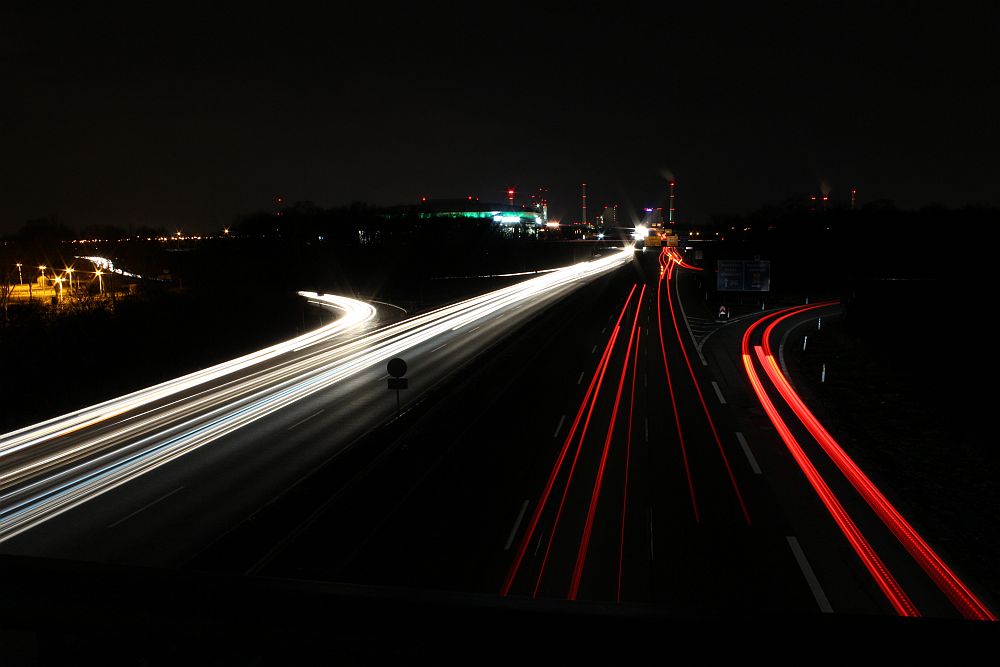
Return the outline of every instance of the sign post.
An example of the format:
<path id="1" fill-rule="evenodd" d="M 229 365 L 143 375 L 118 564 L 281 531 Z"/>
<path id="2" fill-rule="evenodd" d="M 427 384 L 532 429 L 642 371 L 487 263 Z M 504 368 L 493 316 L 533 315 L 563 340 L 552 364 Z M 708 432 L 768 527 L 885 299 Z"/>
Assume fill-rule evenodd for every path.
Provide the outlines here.
<path id="1" fill-rule="evenodd" d="M 403 359 L 399 358 L 392 358 L 387 365 L 387 373 L 391 376 L 388 380 L 388 390 L 396 390 L 397 406 L 397 415 L 400 411 L 400 397 L 399 390 L 408 388 L 408 379 L 403 377 L 407 370 L 407 365 Z"/>

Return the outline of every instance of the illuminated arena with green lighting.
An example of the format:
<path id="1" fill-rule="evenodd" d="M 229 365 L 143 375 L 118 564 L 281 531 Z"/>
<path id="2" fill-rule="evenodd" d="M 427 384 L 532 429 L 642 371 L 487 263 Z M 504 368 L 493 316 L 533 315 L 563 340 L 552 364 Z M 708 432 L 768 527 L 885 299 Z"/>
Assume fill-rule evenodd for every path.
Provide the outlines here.
<path id="1" fill-rule="evenodd" d="M 525 232 L 532 233 L 544 227 L 547 221 L 544 204 L 523 206 L 514 204 L 481 202 L 478 198 L 469 197 L 464 199 L 425 200 L 415 205 L 392 207 L 386 210 L 385 217 L 392 218 L 413 216 L 420 220 L 463 219 L 481 221 L 489 220 L 496 224 L 512 230 L 518 229 Z"/>

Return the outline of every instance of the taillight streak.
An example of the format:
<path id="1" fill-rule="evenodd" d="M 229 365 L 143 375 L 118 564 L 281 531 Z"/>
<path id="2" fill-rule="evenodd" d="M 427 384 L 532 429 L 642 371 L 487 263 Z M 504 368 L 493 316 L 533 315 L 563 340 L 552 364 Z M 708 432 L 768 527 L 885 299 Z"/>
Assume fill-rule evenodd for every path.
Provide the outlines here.
<path id="1" fill-rule="evenodd" d="M 743 497 L 722 444 L 715 425 L 708 408 L 693 368 L 677 323 L 677 319 L 674 309 L 672 297 L 669 285 L 675 265 L 683 265 L 675 256 L 674 262 L 667 271 L 666 278 L 668 285 L 667 292 L 671 319 L 681 351 L 702 408 L 738 501 L 746 523 L 750 524 L 751 520 Z"/>
<path id="2" fill-rule="evenodd" d="M 920 615 L 916 607 L 862 534 L 799 444 L 767 394 L 754 367 L 749 350 L 751 334 L 763 320 L 759 320 L 747 328 L 742 340 L 741 349 L 744 367 L 749 381 L 761 404 L 782 440 L 841 531 L 898 615 L 914 617 Z M 755 350 L 761 363 L 766 364 L 764 350 L 758 345 Z"/>
<path id="3" fill-rule="evenodd" d="M 594 484 L 583 533 L 580 544 L 567 599 L 573 600 L 577 598 L 601 490 L 623 389 L 632 356 L 632 349 L 635 342 L 638 321 L 646 286 L 642 286 L 639 297 L 631 331 L 629 335 L 628 343 L 614 402 L 600 462 Z"/>
<path id="4" fill-rule="evenodd" d="M 661 269 L 660 278 L 657 284 L 657 317 L 659 341 L 668 386 L 668 390 L 684 466 L 695 521 L 700 523 L 700 514 L 690 467 L 687 455 L 685 443 L 675 396 L 669 364 L 667 360 L 664 343 L 661 306 L 662 302 L 661 291 L 664 276 L 667 270 L 664 254 L 659 255 Z"/>
<path id="5" fill-rule="evenodd" d="M 802 401 L 779 368 L 772 353 L 769 340 L 776 326 L 782 321 L 806 309 L 795 308 L 779 316 L 764 330 L 762 365 L 778 392 L 817 442 L 873 510 L 959 612 L 967 619 L 997 621 L 996 616 L 979 600 L 917 532 L 842 448 Z M 816 304 L 817 308 L 828 304 Z"/>
<path id="6" fill-rule="evenodd" d="M 587 422 L 584 426 L 560 503 L 556 521 L 561 511 L 579 452 L 604 374 L 620 330 L 620 325 L 637 286 L 633 285 L 610 336 L 594 374 L 588 387 L 547 480 L 539 501 L 535 509 L 501 589 L 501 595 L 505 596 L 509 594 L 522 563 L 529 544 L 534 535 L 571 444 L 586 412 Z M 552 530 L 543 563 L 542 572 L 548 555 L 555 530 Z M 537 596 L 538 583 L 533 594 Z M 541 571 L 538 579 L 540 583 Z"/>
<path id="7" fill-rule="evenodd" d="M 633 369 L 630 394 L 630 400 L 628 430 L 626 445 L 625 467 L 620 536 L 618 574 L 616 592 L 616 601 L 621 602 L 622 578 L 627 505 L 630 461 L 631 443 L 633 423 L 635 391 L 635 385 L 638 368 L 638 354 L 641 331 L 641 326 L 636 333 L 636 341 L 632 363 Z"/>

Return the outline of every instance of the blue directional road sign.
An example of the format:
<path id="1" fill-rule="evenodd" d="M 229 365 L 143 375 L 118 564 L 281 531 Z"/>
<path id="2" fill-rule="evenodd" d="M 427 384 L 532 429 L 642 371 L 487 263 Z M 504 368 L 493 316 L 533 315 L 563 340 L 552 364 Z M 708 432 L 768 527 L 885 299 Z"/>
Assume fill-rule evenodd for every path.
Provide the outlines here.
<path id="1" fill-rule="evenodd" d="M 718 260 L 717 291 L 744 291 L 767 292 L 770 287 L 770 260 Z"/>

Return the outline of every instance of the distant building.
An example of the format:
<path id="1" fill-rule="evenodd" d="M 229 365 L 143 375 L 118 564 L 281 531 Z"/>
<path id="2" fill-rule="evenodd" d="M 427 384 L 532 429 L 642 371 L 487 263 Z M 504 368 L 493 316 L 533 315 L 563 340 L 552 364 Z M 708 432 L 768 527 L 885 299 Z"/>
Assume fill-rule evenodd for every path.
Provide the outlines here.
<path id="1" fill-rule="evenodd" d="M 647 207 L 643 209 L 641 221 L 642 225 L 650 229 L 655 229 L 662 228 L 664 223 L 662 208 L 655 208 Z"/>
<path id="2" fill-rule="evenodd" d="M 472 197 L 463 199 L 449 199 L 425 200 L 415 205 L 396 206 L 385 209 L 384 215 L 388 218 L 415 216 L 419 220 L 461 219 L 478 220 L 488 220 L 498 225 L 508 228 L 519 228 L 531 234 L 546 225 L 546 208 L 543 204 L 524 206 L 515 204 L 482 202 Z"/>
<path id="3" fill-rule="evenodd" d="M 618 204 L 606 205 L 599 217 L 601 221 L 601 226 L 616 227 L 618 226 L 617 213 Z"/>

